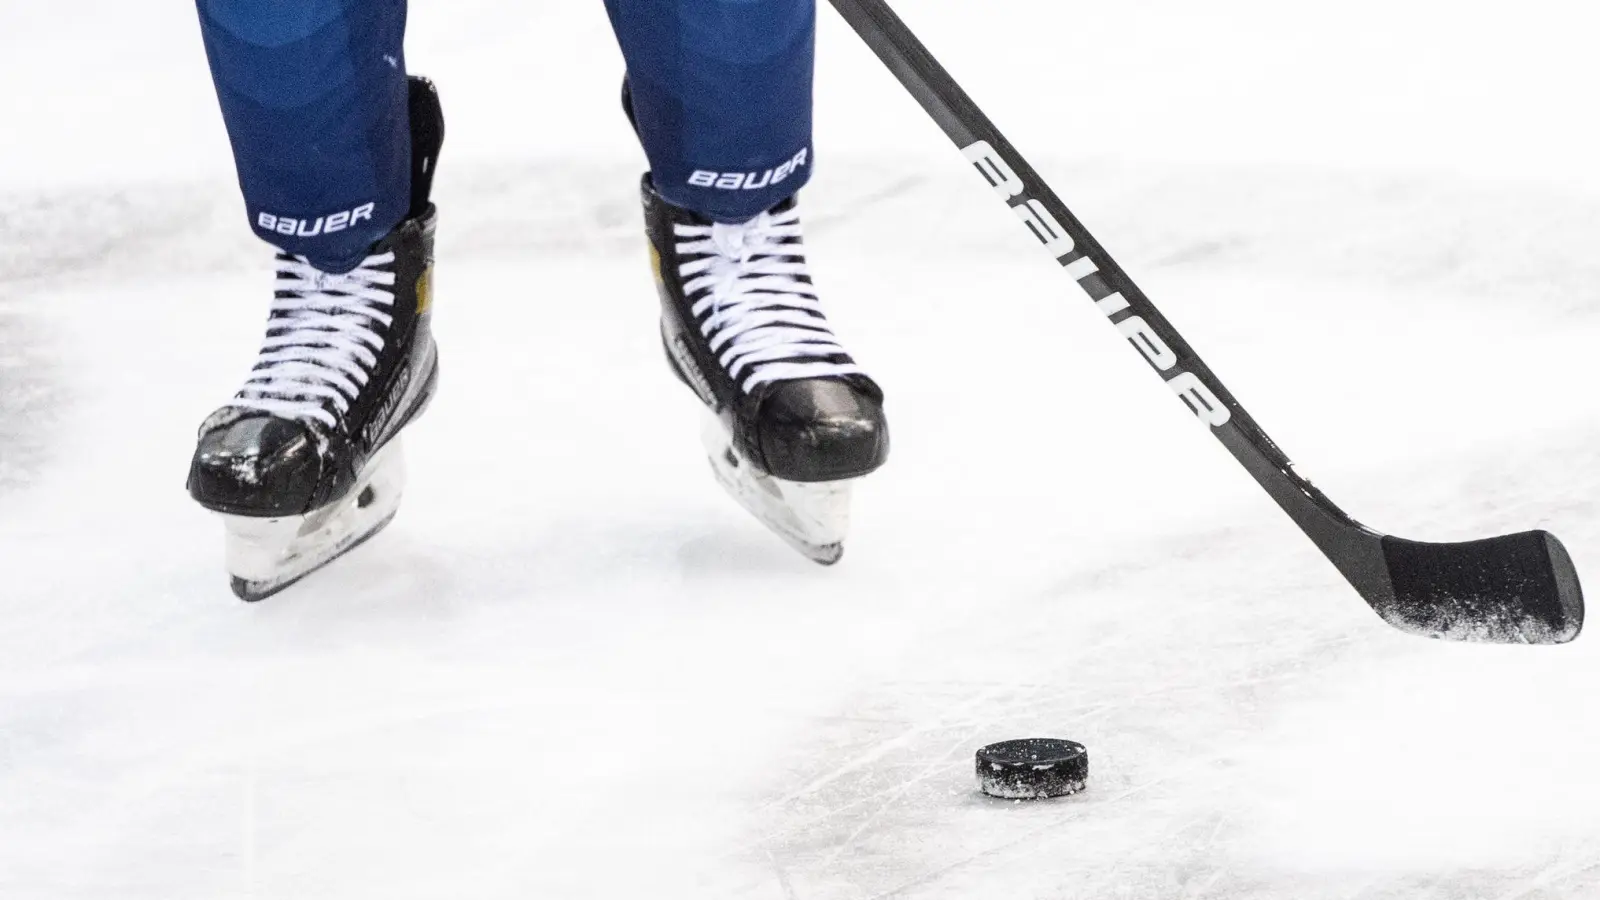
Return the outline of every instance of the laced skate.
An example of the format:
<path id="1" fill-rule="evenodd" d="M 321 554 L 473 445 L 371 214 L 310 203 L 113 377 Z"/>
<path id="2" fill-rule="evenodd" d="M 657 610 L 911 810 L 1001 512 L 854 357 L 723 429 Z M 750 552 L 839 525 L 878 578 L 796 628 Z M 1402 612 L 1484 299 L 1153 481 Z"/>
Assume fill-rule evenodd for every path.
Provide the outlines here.
<path id="1" fill-rule="evenodd" d="M 248 601 L 260 600 L 291 585 L 376 534 L 394 518 L 405 483 L 400 431 L 425 410 L 437 383 L 437 355 L 429 327 L 435 210 L 427 198 L 443 128 L 431 84 L 412 80 L 413 214 L 372 247 L 360 264 L 346 273 L 323 272 L 304 258 L 278 253 L 274 294 L 264 340 L 250 376 L 235 397 L 203 422 L 188 479 L 189 492 L 202 506 L 222 516 L 226 538 L 226 561 L 235 594 Z"/>
<path id="2" fill-rule="evenodd" d="M 312 420 L 328 428 L 335 428 L 369 380 L 385 343 L 383 336 L 393 321 L 395 255 L 392 251 L 367 257 L 355 270 L 340 274 L 323 274 L 302 258 L 279 253 L 275 297 L 269 313 L 269 329 L 253 373 L 232 404 L 236 409 L 260 411 L 286 418 Z"/>
<path id="3" fill-rule="evenodd" d="M 663 305 L 662 336 L 675 373 L 697 393 L 709 412 L 702 436 L 716 479 L 740 505 L 796 549 L 818 563 L 831 564 L 841 557 L 848 524 L 851 481 L 878 469 L 888 456 L 888 435 L 880 390 L 843 348 L 824 315 L 806 264 L 799 213 L 793 198 L 745 223 L 713 223 L 663 200 L 646 177 L 643 188 L 647 222 Z"/>

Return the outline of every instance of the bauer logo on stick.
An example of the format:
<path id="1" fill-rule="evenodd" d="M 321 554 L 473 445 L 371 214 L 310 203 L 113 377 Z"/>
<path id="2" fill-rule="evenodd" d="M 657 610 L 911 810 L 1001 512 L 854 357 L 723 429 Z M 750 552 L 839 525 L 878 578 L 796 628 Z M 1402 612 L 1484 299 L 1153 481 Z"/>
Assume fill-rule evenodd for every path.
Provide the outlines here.
<path id="1" fill-rule="evenodd" d="M 1026 186 L 1015 170 L 988 141 L 980 140 L 963 149 L 966 157 L 1052 256 L 1061 262 L 1071 276 L 1126 338 L 1165 379 L 1169 388 L 1207 425 L 1217 428 L 1230 422 L 1232 412 L 1195 373 L 1177 370 L 1179 357 L 1143 317 L 1123 314 L 1129 310 L 1129 303 L 1121 293 L 1111 292 L 1099 297 L 1085 280 L 1100 270 L 1087 255 L 1079 253 L 1073 238 L 1041 201 L 1025 197 Z"/>

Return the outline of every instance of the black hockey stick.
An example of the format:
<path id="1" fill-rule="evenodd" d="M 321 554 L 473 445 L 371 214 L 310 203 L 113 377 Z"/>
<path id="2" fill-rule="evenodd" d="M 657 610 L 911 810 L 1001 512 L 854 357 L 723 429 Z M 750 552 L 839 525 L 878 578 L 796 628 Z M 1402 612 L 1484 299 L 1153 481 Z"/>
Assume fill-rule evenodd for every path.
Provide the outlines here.
<path id="1" fill-rule="evenodd" d="M 839 11 L 1072 278 L 1185 403 L 1304 532 L 1386 622 L 1407 632 L 1448 639 L 1509 643 L 1568 643 L 1580 633 L 1584 611 L 1580 582 L 1569 555 L 1554 535 L 1541 530 L 1462 543 L 1421 543 L 1388 536 L 1357 523 L 1303 477 L 1172 326 L 883 0 L 830 0 Z"/>

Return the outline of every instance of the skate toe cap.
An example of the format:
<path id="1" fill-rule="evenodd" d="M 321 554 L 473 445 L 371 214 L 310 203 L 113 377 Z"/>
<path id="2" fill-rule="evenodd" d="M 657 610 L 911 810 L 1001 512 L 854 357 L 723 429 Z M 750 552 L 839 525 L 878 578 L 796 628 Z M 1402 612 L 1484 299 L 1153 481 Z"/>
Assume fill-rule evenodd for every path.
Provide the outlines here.
<path id="1" fill-rule="evenodd" d="M 861 477 L 877 469 L 886 461 L 889 447 L 888 427 L 878 395 L 850 381 L 837 379 L 812 379 L 777 384 L 763 403 L 759 422 L 761 450 L 771 476 L 795 482 L 825 482 Z"/>
<path id="2" fill-rule="evenodd" d="M 263 415 L 242 417 L 202 434 L 193 457 L 188 484 L 191 495 L 206 508 L 231 514 L 261 516 L 297 515 L 306 512 L 314 495 L 320 474 L 316 443 L 308 428 L 301 423 Z"/>

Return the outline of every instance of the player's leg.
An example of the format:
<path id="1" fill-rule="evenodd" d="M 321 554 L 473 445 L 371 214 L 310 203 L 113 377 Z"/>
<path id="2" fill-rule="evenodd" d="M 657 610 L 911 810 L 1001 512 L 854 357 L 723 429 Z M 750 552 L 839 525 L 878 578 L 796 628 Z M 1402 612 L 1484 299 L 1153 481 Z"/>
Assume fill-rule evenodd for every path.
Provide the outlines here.
<path id="1" fill-rule="evenodd" d="M 816 9 L 814 0 L 605 0 L 625 58 L 633 113 L 656 187 L 665 200 L 721 222 L 744 222 L 793 195 L 810 177 L 812 158 L 812 95 Z"/>
<path id="2" fill-rule="evenodd" d="M 406 77 L 403 48 L 405 0 L 197 0 L 202 31 L 253 229 L 279 250 L 266 337 L 244 387 L 202 424 L 187 486 L 197 502 L 225 517 L 229 567 L 237 593 L 249 600 L 270 594 L 326 563 L 388 523 L 398 506 L 403 477 L 397 435 L 428 404 L 438 372 L 428 315 L 435 212 L 428 195 L 443 134 L 442 116 L 431 83 Z"/>
<path id="3" fill-rule="evenodd" d="M 738 501 L 792 544 L 820 563 L 838 560 L 848 519 L 848 483 L 877 469 L 887 458 L 888 434 L 880 389 L 849 356 L 825 318 L 806 261 L 795 194 L 808 181 L 814 160 L 811 129 L 816 10 L 814 0 L 606 0 L 628 67 L 628 105 L 651 166 L 642 188 L 663 307 L 663 334 L 672 366 L 715 416 L 706 432 L 713 470 Z"/>
<path id="4" fill-rule="evenodd" d="M 203 38 L 232 147 L 250 223 L 259 235 L 281 250 L 304 256 L 326 271 L 349 270 L 365 256 L 367 249 L 406 217 L 410 207 L 410 146 L 404 46 L 406 0 L 197 0 Z"/>

